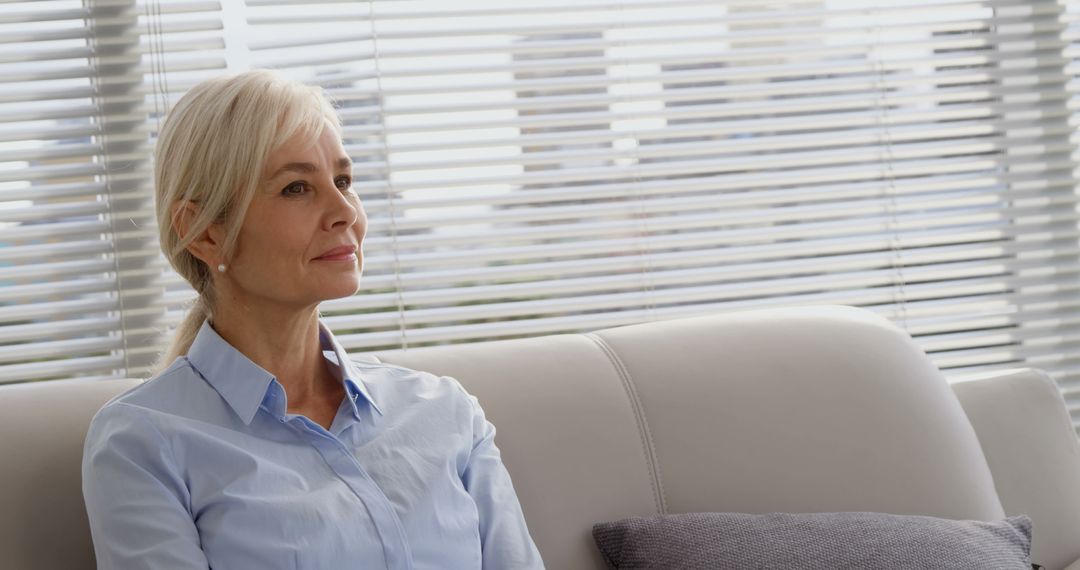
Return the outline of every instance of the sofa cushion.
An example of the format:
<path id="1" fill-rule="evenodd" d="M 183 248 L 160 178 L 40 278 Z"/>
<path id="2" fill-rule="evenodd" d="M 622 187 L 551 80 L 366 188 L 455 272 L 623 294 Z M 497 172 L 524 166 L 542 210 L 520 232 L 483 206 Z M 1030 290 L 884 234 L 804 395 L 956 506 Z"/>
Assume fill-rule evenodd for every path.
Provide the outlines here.
<path id="1" fill-rule="evenodd" d="M 1030 569 L 1031 519 L 1021 515 L 994 522 L 963 521 L 921 516 L 909 516 L 862 512 L 840 513 L 780 514 L 696 513 L 629 518 L 595 525 L 592 535 L 611 569 L 737 569 L 754 568 L 828 569 L 849 568 L 872 569 Z"/>
<path id="2" fill-rule="evenodd" d="M 1058 386 L 1044 372 L 1028 369 L 994 373 L 951 384 L 978 435 L 982 448 L 993 473 L 993 480 L 1006 514 L 1028 514 L 1038 529 L 1032 540 L 1032 558 L 1048 568 L 1065 568 L 1080 558 L 1080 484 L 1080 448 L 1067 405 Z"/>
<path id="3" fill-rule="evenodd" d="M 735 313 L 603 330 L 590 335 L 609 352 L 640 422 L 641 437 L 657 487 L 659 509 L 653 512 L 637 511 L 624 516 L 696 512 L 875 512 L 931 516 L 956 520 L 997 520 L 1005 517 L 990 470 L 973 427 L 941 372 L 905 331 L 869 311 L 839 307 L 814 307 Z M 590 523 L 624 517 L 594 517 Z"/>
<path id="4" fill-rule="evenodd" d="M 3 386 L 0 390 L 0 500 L 3 510 L 0 525 L 0 568 L 62 568 L 66 570 L 91 570 L 95 569 L 93 549 L 81 488 L 81 464 L 84 439 L 90 419 L 106 401 L 142 383 L 136 379 L 95 380 L 71 379 Z"/>

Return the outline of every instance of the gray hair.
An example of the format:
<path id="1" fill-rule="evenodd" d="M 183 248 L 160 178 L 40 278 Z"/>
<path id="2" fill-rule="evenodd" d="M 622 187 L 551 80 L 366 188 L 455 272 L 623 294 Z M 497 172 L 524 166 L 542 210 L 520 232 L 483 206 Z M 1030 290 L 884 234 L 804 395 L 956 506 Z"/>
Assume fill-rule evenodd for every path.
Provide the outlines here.
<path id="1" fill-rule="evenodd" d="M 322 133 L 328 121 L 340 135 L 340 120 L 327 96 L 321 88 L 304 84 L 268 70 L 254 70 L 234 75 L 218 77 L 201 82 L 185 94 L 172 109 L 159 133 L 155 153 L 154 176 L 157 220 L 161 248 L 173 268 L 188 281 L 198 294 L 158 362 L 159 371 L 188 351 L 203 321 L 212 316 L 215 304 L 215 293 L 210 267 L 185 248 L 212 224 L 223 223 L 227 230 L 223 247 L 225 260 L 232 256 L 243 220 L 260 181 L 267 157 L 294 135 L 304 134 L 316 139 Z M 183 202 L 197 203 L 197 210 L 183 239 L 178 233 L 175 206 Z"/>

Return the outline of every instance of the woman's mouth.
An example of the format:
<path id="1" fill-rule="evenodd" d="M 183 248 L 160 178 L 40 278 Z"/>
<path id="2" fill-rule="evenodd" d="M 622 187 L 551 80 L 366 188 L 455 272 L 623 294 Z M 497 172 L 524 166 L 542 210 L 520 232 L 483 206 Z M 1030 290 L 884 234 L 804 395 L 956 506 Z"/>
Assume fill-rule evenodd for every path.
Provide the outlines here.
<path id="1" fill-rule="evenodd" d="M 315 260 L 328 261 L 355 261 L 357 257 L 355 253 L 357 249 L 355 245 L 350 244 L 333 248 L 316 257 Z"/>

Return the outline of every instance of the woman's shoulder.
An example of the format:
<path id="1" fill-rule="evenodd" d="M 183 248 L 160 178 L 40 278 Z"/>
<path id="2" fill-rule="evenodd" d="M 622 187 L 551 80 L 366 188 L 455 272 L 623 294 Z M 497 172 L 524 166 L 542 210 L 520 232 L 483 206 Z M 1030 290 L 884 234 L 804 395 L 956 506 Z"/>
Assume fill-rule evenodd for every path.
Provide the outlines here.
<path id="1" fill-rule="evenodd" d="M 190 393 L 196 384 L 187 377 L 193 372 L 179 358 L 173 365 L 139 384 L 113 397 L 98 410 L 90 421 L 83 444 L 83 472 L 112 465 L 104 470 L 129 475 L 136 470 L 164 478 L 173 477 L 179 465 L 176 460 L 178 449 L 185 433 L 190 430 L 183 426 L 193 424 L 192 419 L 177 414 L 180 410 L 192 408 L 193 399 Z"/>
<path id="2" fill-rule="evenodd" d="M 207 401 L 205 391 L 211 390 L 200 378 L 184 357 L 180 357 L 168 367 L 140 383 L 116 395 L 106 402 L 96 413 L 91 421 L 91 427 L 107 422 L 115 423 L 123 422 L 122 418 L 130 418 L 139 417 L 141 422 L 159 423 L 162 416 L 182 416 L 195 407 L 195 403 Z"/>
<path id="3" fill-rule="evenodd" d="M 384 396 L 396 396 L 397 398 L 465 401 L 469 396 L 458 380 L 453 377 L 384 362 L 371 358 L 349 356 L 350 360 L 365 386 L 370 390 Z"/>
<path id="4" fill-rule="evenodd" d="M 435 374 L 427 371 L 414 369 L 403 366 L 382 361 L 374 357 L 362 355 L 360 356 L 348 355 L 350 362 L 365 379 L 370 378 L 374 381 L 415 383 L 436 385 L 448 382 L 455 382 L 452 378 Z"/>

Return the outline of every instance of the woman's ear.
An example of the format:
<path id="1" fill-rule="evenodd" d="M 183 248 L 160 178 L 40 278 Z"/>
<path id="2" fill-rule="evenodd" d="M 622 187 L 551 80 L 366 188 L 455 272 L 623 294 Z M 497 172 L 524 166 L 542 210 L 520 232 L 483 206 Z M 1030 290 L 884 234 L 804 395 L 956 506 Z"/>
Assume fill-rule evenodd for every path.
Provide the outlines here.
<path id="1" fill-rule="evenodd" d="M 222 247 L 223 232 L 215 224 L 211 224 L 201 232 L 193 236 L 191 242 L 185 247 L 192 255 L 201 260 L 210 267 L 214 267 L 224 262 Z M 200 211 L 198 205 L 193 201 L 181 200 L 172 205 L 172 217 L 173 225 L 181 242 L 187 237 Z"/>

